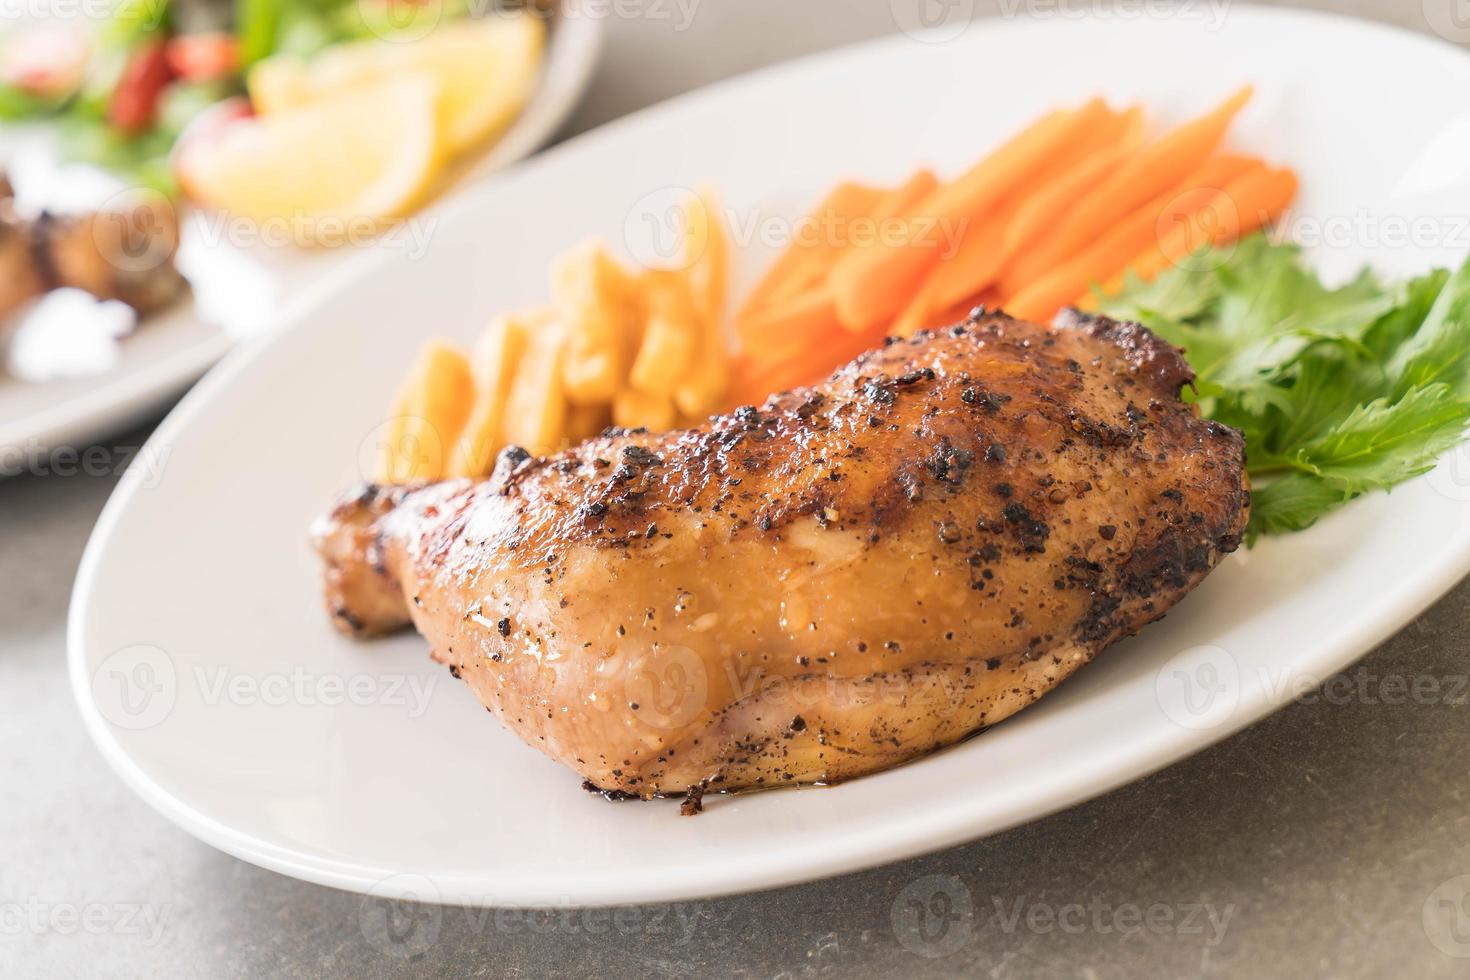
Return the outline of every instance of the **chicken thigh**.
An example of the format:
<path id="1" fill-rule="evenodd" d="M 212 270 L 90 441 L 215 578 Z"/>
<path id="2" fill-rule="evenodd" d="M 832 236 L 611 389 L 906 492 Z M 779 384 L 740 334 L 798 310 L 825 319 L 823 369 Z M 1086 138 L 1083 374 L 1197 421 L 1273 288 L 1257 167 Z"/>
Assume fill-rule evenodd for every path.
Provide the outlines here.
<path id="1" fill-rule="evenodd" d="M 1200 417 L 1179 395 L 1193 375 L 1179 352 L 1138 325 L 1067 314 L 1055 329 L 978 311 L 969 321 L 866 353 L 817 386 L 781 394 L 689 430 L 658 434 L 616 429 L 557 456 L 538 458 L 507 448 L 489 481 L 353 489 L 313 530 L 325 566 L 327 610 L 343 631 L 361 637 L 412 624 L 500 722 L 602 791 L 643 797 L 847 779 L 912 759 L 993 725 L 1040 697 L 1109 644 L 1160 617 L 1239 544 L 1249 505 L 1241 434 Z"/>

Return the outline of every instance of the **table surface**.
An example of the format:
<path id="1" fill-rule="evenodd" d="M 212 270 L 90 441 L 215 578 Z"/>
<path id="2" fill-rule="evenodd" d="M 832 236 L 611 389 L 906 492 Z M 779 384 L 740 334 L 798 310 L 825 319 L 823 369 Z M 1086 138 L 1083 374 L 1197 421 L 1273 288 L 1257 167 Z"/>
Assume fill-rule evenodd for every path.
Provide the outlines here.
<path id="1" fill-rule="evenodd" d="M 81 728 L 65 677 L 64 620 L 76 562 L 115 477 L 50 475 L 0 480 L 0 945 L 0 976 L 159 976 L 163 977 L 529 975 L 945 976 L 961 973 L 994 976 L 1465 976 L 1470 955 L 1470 810 L 1467 778 L 1470 581 L 1462 584 L 1400 634 L 1326 688 L 1194 758 L 1090 803 L 984 841 L 868 872 L 745 897 L 593 913 L 564 908 L 528 913 L 390 906 L 256 869 L 201 844 L 154 813 L 111 774 Z M 593 0 L 609 17 L 609 44 L 590 96 L 567 131 L 574 133 L 684 90 L 770 62 L 886 33 L 913 14 L 909 0 Z M 1322 5 L 1426 32 L 1450 0 L 1340 0 Z M 1055 15 L 1069 0 L 916 0 L 948 14 Z M 1406 700 L 1383 695 L 1396 683 L 1435 694 Z M 145 429 L 108 442 L 111 447 L 137 446 Z M 385 921 L 394 935 L 434 941 L 385 942 Z"/>

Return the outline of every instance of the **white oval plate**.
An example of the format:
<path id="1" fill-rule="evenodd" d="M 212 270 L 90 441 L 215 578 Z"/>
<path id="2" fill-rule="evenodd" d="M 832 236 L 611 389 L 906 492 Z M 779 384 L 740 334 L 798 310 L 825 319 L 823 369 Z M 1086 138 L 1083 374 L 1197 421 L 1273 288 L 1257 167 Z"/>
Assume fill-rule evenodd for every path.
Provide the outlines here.
<path id="1" fill-rule="evenodd" d="M 231 854 L 294 876 L 349 889 L 447 902 L 592 904 L 668 900 L 774 886 L 874 865 L 997 831 L 1098 794 L 1181 758 L 1260 717 L 1385 639 L 1470 570 L 1470 469 L 1437 473 L 1351 506 L 1312 530 L 1233 557 L 1165 620 L 1115 649 L 1036 706 L 975 740 L 892 771 L 842 785 L 712 799 L 702 817 L 681 819 L 673 802 L 611 804 L 580 789 L 577 778 L 500 728 L 410 634 L 364 647 L 335 635 L 319 605 L 318 563 L 305 544 L 306 525 L 353 479 L 407 361 L 431 333 L 470 341 L 492 312 L 543 299 L 548 259 L 589 232 L 623 242 L 669 189 L 709 180 L 722 190 L 742 238 L 767 219 L 788 219 L 841 175 L 892 181 L 924 161 L 952 172 L 1047 107 L 1102 91 L 1178 119 L 1251 80 L 1261 93 L 1237 126 L 1236 142 L 1301 169 L 1301 219 L 1451 215 L 1467 197 L 1466 109 L 1470 59 L 1448 46 L 1360 22 L 1232 7 L 1220 30 L 1196 19 L 985 24 L 942 44 L 901 37 L 774 69 L 677 100 L 555 149 L 534 165 L 459 202 L 421 262 L 372 256 L 344 287 L 272 337 L 233 354 L 156 431 L 149 460 L 110 501 L 84 557 L 71 610 L 70 655 L 75 692 L 95 741 L 127 782 L 170 819 Z M 1459 260 L 1461 245 L 1375 250 L 1370 243 L 1316 251 L 1321 261 L 1346 268 L 1370 258 L 1398 271 Z M 739 249 L 738 285 L 749 284 L 769 255 L 753 244 Z"/>
<path id="2" fill-rule="evenodd" d="M 0 476 L 56 448 L 110 436 L 142 420 L 175 398 L 244 337 L 256 331 L 261 323 L 274 322 L 293 301 L 306 302 L 337 282 L 343 254 L 226 242 L 208 223 L 210 218 L 193 212 L 184 226 L 185 248 L 189 250 L 188 274 L 196 283 L 196 298 L 208 291 L 213 301 L 188 299 L 145 321 L 120 347 L 118 363 L 104 375 L 30 383 L 0 376 Z M 552 34 L 537 91 L 508 131 L 485 153 L 450 176 L 455 187 L 463 188 L 526 157 L 552 138 L 573 111 L 590 81 L 601 47 L 604 23 L 600 17 L 574 16 L 561 19 Z M 440 209 L 456 206 L 448 195 L 413 221 L 431 225 Z M 251 308 L 247 316 L 231 316 L 229 307 L 244 299 Z"/>

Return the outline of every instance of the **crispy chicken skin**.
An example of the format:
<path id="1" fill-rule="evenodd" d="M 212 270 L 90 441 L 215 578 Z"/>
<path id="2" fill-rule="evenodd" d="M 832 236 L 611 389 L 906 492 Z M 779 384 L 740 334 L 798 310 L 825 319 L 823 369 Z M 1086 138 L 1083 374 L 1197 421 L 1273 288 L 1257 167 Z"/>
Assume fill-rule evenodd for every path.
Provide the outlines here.
<path id="1" fill-rule="evenodd" d="M 507 449 L 487 482 L 452 481 L 419 488 L 359 487 L 313 528 L 326 568 L 326 606 L 340 629 L 360 637 L 412 624 L 505 726 L 605 791 L 643 796 L 842 780 L 900 763 L 978 732 L 1036 700 L 1107 645 L 1160 617 L 1239 543 L 1249 507 L 1241 435 L 1200 417 L 1178 394 L 1193 376 L 1179 352 L 1137 325 L 1067 314 L 1054 329 L 979 311 L 968 321 L 863 355 L 826 381 L 711 420 L 701 428 L 658 435 L 616 430 L 549 459 Z"/>

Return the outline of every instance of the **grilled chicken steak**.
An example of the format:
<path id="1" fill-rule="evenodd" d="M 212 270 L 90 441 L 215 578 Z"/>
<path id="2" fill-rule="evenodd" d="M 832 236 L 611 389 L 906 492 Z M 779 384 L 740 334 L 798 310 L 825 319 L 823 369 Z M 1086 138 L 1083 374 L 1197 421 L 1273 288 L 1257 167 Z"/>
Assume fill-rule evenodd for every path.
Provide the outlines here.
<path id="1" fill-rule="evenodd" d="M 658 435 L 616 430 L 548 459 L 508 448 L 486 482 L 453 481 L 416 488 L 360 487 L 313 528 L 325 564 L 327 609 L 342 631 L 362 637 L 412 624 L 503 724 L 604 791 L 644 796 L 840 780 L 882 769 L 960 740 L 1031 704 L 1113 641 L 1160 617 L 1239 543 L 1248 508 L 1242 436 L 1197 414 L 1178 394 L 1193 375 L 1179 352 L 1138 325 L 1065 314 L 1056 330 L 979 311 L 969 321 L 865 354 L 816 387 L 784 393 L 689 430 Z"/>

